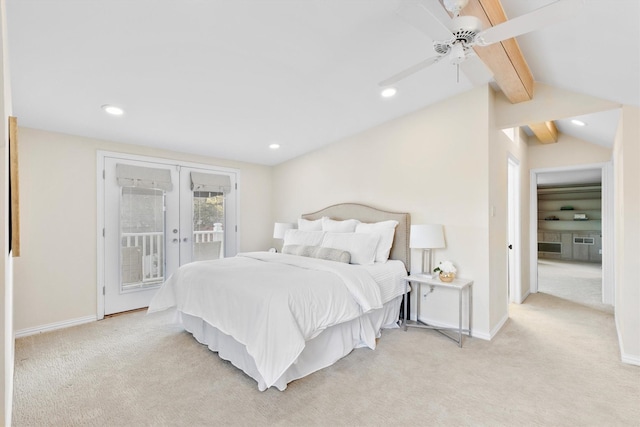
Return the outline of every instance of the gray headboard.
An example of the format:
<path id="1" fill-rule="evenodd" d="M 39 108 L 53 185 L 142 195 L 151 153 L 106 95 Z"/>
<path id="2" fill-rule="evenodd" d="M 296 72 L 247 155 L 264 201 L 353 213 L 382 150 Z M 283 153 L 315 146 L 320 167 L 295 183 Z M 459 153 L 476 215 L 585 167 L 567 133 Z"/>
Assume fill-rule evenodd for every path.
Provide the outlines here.
<path id="1" fill-rule="evenodd" d="M 395 220 L 399 223 L 396 229 L 393 244 L 390 255 L 390 259 L 399 260 L 403 262 L 407 270 L 410 271 L 410 251 L 409 247 L 410 217 L 410 213 L 403 213 L 389 212 L 361 204 L 351 203 L 344 203 L 330 206 L 319 211 L 301 215 L 303 219 L 314 220 L 319 219 L 325 216 L 338 220 L 357 219 L 363 222 L 370 223 L 378 222 L 388 220 Z"/>

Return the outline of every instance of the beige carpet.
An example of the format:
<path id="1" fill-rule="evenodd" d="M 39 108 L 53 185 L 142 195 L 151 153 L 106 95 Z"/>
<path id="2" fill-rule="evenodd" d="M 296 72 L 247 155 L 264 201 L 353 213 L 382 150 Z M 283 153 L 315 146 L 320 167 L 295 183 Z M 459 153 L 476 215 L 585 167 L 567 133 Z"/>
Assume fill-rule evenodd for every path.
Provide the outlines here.
<path id="1" fill-rule="evenodd" d="M 602 304 L 602 264 L 579 262 L 538 259 L 538 291 L 602 311 L 614 313 L 614 306 Z"/>
<path id="2" fill-rule="evenodd" d="M 256 383 L 171 323 L 172 317 L 164 313 L 149 315 L 134 313 L 94 323 L 17 340 L 13 421 L 15 426 L 119 426 L 170 425 L 181 426 L 228 425 L 380 425 L 397 424 L 463 426 L 638 426 L 640 422 L 640 368 L 621 363 L 612 315 L 545 294 L 529 296 L 525 304 L 511 306 L 511 318 L 492 342 L 470 338 L 462 349 L 436 332 L 414 329 L 385 331 L 376 350 L 358 349 L 334 365 L 290 384 L 287 390 L 258 392 Z"/>

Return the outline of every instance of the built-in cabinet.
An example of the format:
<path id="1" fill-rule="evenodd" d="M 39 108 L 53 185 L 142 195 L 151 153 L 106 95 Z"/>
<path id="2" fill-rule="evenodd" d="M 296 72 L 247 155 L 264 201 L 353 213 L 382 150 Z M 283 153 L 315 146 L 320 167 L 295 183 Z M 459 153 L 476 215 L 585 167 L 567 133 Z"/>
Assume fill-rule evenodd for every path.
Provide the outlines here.
<path id="1" fill-rule="evenodd" d="M 602 241 L 601 234 L 588 231 L 567 232 L 545 231 L 538 231 L 538 254 L 539 258 L 572 260 L 590 262 L 602 262 L 602 257 L 601 253 Z"/>
<path id="2" fill-rule="evenodd" d="M 601 187 L 597 185 L 586 186 L 538 188 L 538 254 L 539 258 L 570 260 L 601 263 L 602 259 L 601 210 Z"/>

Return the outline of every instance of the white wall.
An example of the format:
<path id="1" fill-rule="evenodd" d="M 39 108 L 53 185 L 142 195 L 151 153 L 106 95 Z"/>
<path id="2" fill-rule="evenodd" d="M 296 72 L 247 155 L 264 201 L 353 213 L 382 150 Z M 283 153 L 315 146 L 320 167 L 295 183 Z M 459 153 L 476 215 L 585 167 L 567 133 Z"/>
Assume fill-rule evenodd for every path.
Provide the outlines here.
<path id="1" fill-rule="evenodd" d="M 508 278 L 509 235 L 508 220 L 508 160 L 510 156 L 519 162 L 520 200 L 520 247 L 514 249 L 514 254 L 519 253 L 521 269 L 520 274 L 521 289 L 519 293 L 523 296 L 527 294 L 529 289 L 529 240 L 528 236 L 529 210 L 529 183 L 527 145 L 520 130 L 515 133 L 513 142 L 496 124 L 495 107 L 495 94 L 491 98 L 489 137 L 490 135 L 489 152 L 489 242 L 488 251 L 490 259 L 491 315 L 492 335 L 496 333 L 508 318 L 509 287 Z"/>
<path id="2" fill-rule="evenodd" d="M 640 109 L 636 107 L 626 106 L 622 108 L 622 114 L 614 146 L 613 160 L 614 166 L 615 232 L 616 236 L 615 251 L 615 317 L 620 343 L 621 357 L 624 362 L 640 365 L 640 171 Z"/>
<path id="3" fill-rule="evenodd" d="M 96 156 L 98 150 L 103 150 L 195 162 L 240 169 L 239 231 L 241 251 L 261 250 L 270 247 L 273 222 L 271 215 L 271 167 L 170 152 L 32 129 L 21 128 L 19 132 L 20 141 L 22 234 L 21 257 L 15 260 L 14 279 L 16 284 L 15 303 L 15 327 L 17 331 L 96 315 L 96 223 L 97 219 L 96 182 Z"/>
<path id="4" fill-rule="evenodd" d="M 587 142 L 571 136 L 563 134 L 559 134 L 558 142 L 551 144 L 543 144 L 536 142 L 535 136 L 530 138 L 528 150 L 529 164 L 530 169 L 550 168 L 603 163 L 611 161 L 612 149 Z"/>
<path id="5" fill-rule="evenodd" d="M 533 100 L 516 104 L 512 104 L 501 91 L 497 93 L 495 106 L 496 116 L 496 127 L 503 128 L 520 126 L 532 123 L 537 123 L 571 117 L 619 108 L 620 104 L 599 98 L 554 87 L 535 81 Z"/>
<path id="6" fill-rule="evenodd" d="M 311 153 L 274 167 L 274 215 L 278 220 L 294 222 L 302 213 L 311 212 L 332 204 L 343 202 L 358 202 L 393 211 L 410 212 L 412 224 L 436 223 L 444 225 L 447 248 L 435 250 L 435 262 L 450 259 L 458 266 L 458 276 L 474 279 L 474 335 L 489 339 L 492 325 L 489 273 L 489 111 L 491 90 L 486 85 L 363 132 Z M 431 294 L 423 301 L 421 319 L 435 318 L 441 323 L 457 324 L 455 295 L 442 291 Z M 412 270 L 420 271 L 421 264 L 420 251 L 413 251 Z"/>

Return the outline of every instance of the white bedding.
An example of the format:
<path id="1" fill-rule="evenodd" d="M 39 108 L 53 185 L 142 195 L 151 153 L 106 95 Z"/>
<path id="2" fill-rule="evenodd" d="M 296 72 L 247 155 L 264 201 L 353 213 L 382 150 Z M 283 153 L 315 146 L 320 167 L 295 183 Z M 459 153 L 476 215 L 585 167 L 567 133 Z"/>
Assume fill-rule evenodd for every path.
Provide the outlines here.
<path id="1" fill-rule="evenodd" d="M 149 313 L 173 307 L 180 312 L 200 319 L 245 346 L 267 388 L 273 385 L 296 360 L 304 349 L 307 342 L 331 326 L 348 322 L 382 307 L 384 303 L 402 294 L 402 276 L 406 275 L 403 263 L 394 261 L 366 266 L 359 266 L 291 255 L 256 252 L 219 260 L 197 262 L 185 265 L 169 278 L 155 296 L 149 308 Z M 375 334 L 365 332 L 360 340 L 371 348 L 375 348 Z"/>

